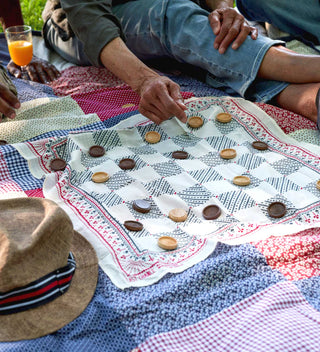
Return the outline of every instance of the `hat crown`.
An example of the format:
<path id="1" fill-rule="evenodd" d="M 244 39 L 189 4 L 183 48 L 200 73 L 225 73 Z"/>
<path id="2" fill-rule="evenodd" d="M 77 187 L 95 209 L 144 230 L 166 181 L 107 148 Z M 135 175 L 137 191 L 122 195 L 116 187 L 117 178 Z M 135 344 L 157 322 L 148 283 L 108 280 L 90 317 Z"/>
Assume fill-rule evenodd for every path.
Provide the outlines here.
<path id="1" fill-rule="evenodd" d="M 71 221 L 66 213 L 53 202 L 46 199 L 24 198 L 0 201 L 0 216 L 1 220 L 0 227 L 0 292 L 6 292 L 16 288 L 24 286 L 44 276 L 49 273 L 66 265 L 71 245 L 71 241 L 73 233 L 73 227 Z"/>

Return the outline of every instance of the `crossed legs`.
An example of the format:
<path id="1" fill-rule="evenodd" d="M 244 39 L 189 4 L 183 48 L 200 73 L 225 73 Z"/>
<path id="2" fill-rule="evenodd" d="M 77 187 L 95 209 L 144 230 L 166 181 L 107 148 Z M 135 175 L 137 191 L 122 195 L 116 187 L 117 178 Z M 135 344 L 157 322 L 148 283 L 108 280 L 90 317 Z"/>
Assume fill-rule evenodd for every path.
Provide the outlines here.
<path id="1" fill-rule="evenodd" d="M 280 106 L 305 116 L 314 121 L 317 119 L 317 110 L 315 102 L 317 92 L 320 87 L 320 57 L 299 55 L 280 46 L 278 42 L 263 37 L 253 40 L 249 37 L 238 50 L 229 49 L 222 55 L 213 48 L 214 36 L 208 20 L 208 13 L 199 7 L 191 1 L 179 0 L 137 0 L 112 7 L 115 14 L 120 20 L 127 36 L 127 45 L 140 59 L 157 58 L 165 56 L 203 68 L 215 78 L 220 86 L 224 84 L 248 99 L 254 101 L 269 101 L 275 98 Z M 255 86 L 256 78 L 260 79 L 259 84 Z"/>
<path id="2" fill-rule="evenodd" d="M 295 53 L 285 48 L 278 43 L 267 38 L 260 38 L 253 40 L 249 37 L 237 51 L 230 48 L 222 55 L 213 48 L 214 35 L 207 18 L 208 13 L 191 2 L 180 0 L 163 1 L 151 0 L 139 0 L 116 6 L 114 10 L 122 23 L 127 35 L 127 45 L 138 57 L 143 58 L 170 56 L 180 61 L 198 66 L 208 71 L 219 83 L 229 87 L 250 100 L 268 101 L 274 98 L 279 106 L 305 116 L 313 121 L 317 121 L 317 109 L 315 101 L 317 93 L 320 87 L 320 56 L 306 56 Z M 133 18 L 132 13 L 139 13 L 140 17 Z M 260 79 L 260 84 L 255 86 L 256 78 Z"/>

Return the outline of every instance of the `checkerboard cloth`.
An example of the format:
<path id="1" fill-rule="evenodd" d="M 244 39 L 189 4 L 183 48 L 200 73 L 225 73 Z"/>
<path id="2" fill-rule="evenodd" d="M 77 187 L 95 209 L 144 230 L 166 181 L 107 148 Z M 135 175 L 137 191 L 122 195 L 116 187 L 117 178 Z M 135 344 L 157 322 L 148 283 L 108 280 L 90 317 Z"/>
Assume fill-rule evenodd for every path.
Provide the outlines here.
<path id="1" fill-rule="evenodd" d="M 63 206 L 73 219 L 76 229 L 87 236 L 97 250 L 101 266 L 117 286 L 122 287 L 147 285 L 158 281 L 166 272 L 179 272 L 203 259 L 214 250 L 217 241 L 235 244 L 261 240 L 273 235 L 282 236 L 319 225 L 320 192 L 315 185 L 320 176 L 318 155 L 320 148 L 300 143 L 285 135 L 267 115 L 253 104 L 241 99 L 218 98 L 192 100 L 188 105 L 188 116 L 199 115 L 206 121 L 201 128 L 193 129 L 174 119 L 164 122 L 159 126 L 143 123 L 133 128 L 103 130 L 90 133 L 74 133 L 67 137 L 53 138 L 17 145 L 18 149 L 30 163 L 32 173 L 39 178 L 45 176 L 44 195 Z M 286 204 L 287 212 L 281 220 L 268 217 L 267 208 L 272 201 L 280 201 Z M 178 250 L 167 252 L 157 247 L 157 239 L 165 234 L 178 239 Z M 217 204 L 222 210 L 222 216 L 214 221 L 203 220 L 202 209 L 208 204 Z M 132 208 L 132 202 L 139 198 L 151 200 L 152 210 L 149 214 L 136 213 Z M 187 221 L 177 224 L 167 217 L 171 208 L 184 208 L 188 213 Z M 64 172 L 51 173 L 49 166 L 51 160 L 57 156 L 67 160 L 68 166 Z M 106 184 L 94 184 L 90 178 L 95 171 L 106 171 L 112 176 Z M 123 225 L 124 221 L 137 219 L 144 224 L 142 232 L 130 232 Z M 88 155 L 89 146 L 97 144 L 105 147 L 106 155 L 100 158 L 93 158 Z M 144 134 L 154 129 L 161 134 L 161 142 L 151 145 L 145 142 Z M 249 175 L 252 183 L 246 187 L 237 186 L 232 183 L 233 176 Z M 132 170 L 122 171 L 117 164 L 123 158 L 135 159 L 136 167 Z M 234 160 L 224 160 L 219 155 L 219 151 L 226 148 L 234 148 L 238 154 Z M 216 121 L 215 116 L 220 112 L 230 112 L 233 117 L 232 123 L 224 124 Z M 187 160 L 173 160 L 171 152 L 182 149 L 190 153 Z M 267 151 L 256 150 L 250 145 L 253 140 L 262 140 L 270 146 Z"/>

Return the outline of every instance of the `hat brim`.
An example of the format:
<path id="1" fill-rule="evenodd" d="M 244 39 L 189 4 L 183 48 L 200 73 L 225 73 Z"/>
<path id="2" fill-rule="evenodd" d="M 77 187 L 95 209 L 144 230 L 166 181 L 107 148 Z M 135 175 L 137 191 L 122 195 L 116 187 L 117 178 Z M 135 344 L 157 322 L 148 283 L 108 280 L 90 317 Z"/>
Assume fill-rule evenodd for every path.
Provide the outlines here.
<path id="1" fill-rule="evenodd" d="M 39 307 L 22 312 L 13 314 L 0 316 L 0 341 L 14 341 L 37 338 L 54 332 L 60 329 L 78 317 L 85 309 L 93 297 L 96 288 L 98 276 L 98 260 L 95 251 L 89 242 L 82 236 L 78 232 L 74 231 L 70 250 L 74 255 L 76 263 L 76 269 L 69 288 L 64 294 L 51 302 Z"/>

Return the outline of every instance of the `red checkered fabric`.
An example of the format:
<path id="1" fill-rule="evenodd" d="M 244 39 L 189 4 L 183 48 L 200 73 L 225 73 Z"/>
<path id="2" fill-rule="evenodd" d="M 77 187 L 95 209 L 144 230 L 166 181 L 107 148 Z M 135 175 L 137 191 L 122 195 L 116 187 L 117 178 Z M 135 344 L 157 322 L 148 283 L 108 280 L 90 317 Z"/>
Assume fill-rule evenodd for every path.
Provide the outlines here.
<path id="1" fill-rule="evenodd" d="M 84 93 L 74 94 L 72 97 L 79 105 L 86 114 L 92 113 L 96 113 L 100 118 L 103 121 L 111 117 L 125 113 L 137 110 L 140 98 L 138 94 L 133 91 L 129 86 L 122 86 L 124 87 L 102 89 L 90 92 Z"/>
<path id="2" fill-rule="evenodd" d="M 109 87 L 115 88 L 117 86 L 125 86 L 126 84 L 121 80 L 105 68 L 98 68 L 91 66 L 86 67 L 82 67 L 74 66 L 62 71 L 61 76 L 57 79 L 53 81 L 50 85 L 56 95 L 61 96 L 71 95 L 81 93 L 85 93 Z"/>
<path id="3" fill-rule="evenodd" d="M 29 190 L 25 191 L 25 192 L 29 198 L 30 197 L 44 198 L 43 191 L 42 189 L 38 188 L 39 189 Z"/>
<path id="4" fill-rule="evenodd" d="M 138 109 L 140 99 L 139 95 L 132 90 L 129 86 L 121 86 L 123 87 L 101 89 L 87 93 L 83 93 L 75 94 L 72 97 L 79 105 L 86 114 L 92 113 L 96 113 L 100 118 L 103 121 L 109 118 L 134 111 Z M 184 99 L 192 97 L 193 93 L 181 92 Z"/>

